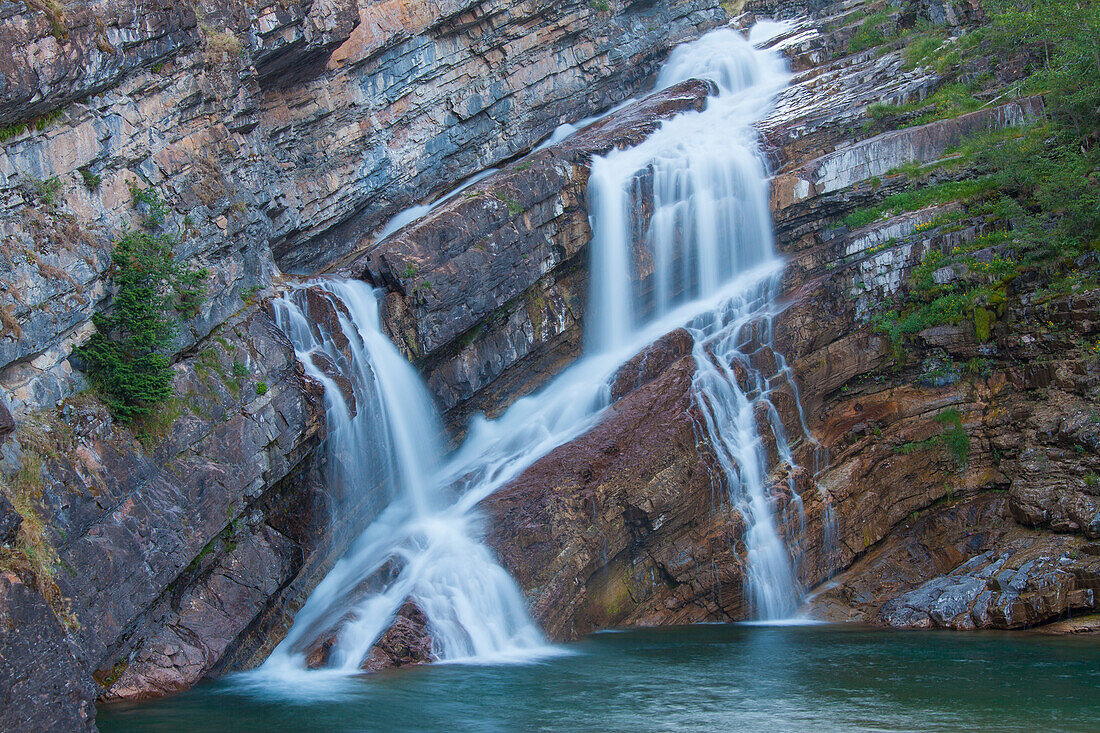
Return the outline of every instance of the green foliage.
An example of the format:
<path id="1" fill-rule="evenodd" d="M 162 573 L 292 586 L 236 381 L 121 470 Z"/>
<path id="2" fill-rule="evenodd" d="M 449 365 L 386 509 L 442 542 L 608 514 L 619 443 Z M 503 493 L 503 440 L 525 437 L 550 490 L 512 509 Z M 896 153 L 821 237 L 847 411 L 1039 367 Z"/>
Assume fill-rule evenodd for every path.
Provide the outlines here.
<path id="1" fill-rule="evenodd" d="M 116 242 L 112 255 L 113 309 L 112 313 L 98 312 L 92 318 L 97 331 L 79 352 L 86 364 L 89 376 L 116 418 L 126 424 L 140 416 L 148 415 L 154 407 L 170 398 L 172 373 L 169 358 L 178 326 L 174 313 L 175 309 L 191 310 L 202 297 L 200 283 L 205 277 L 204 271 L 184 270 L 172 257 L 172 238 L 143 231 L 128 232 Z"/>
<path id="2" fill-rule="evenodd" d="M 262 288 L 256 284 L 243 289 L 240 292 L 240 296 L 245 305 L 252 305 Z"/>
<path id="3" fill-rule="evenodd" d="M 588 4 L 590 8 L 598 12 L 609 12 L 610 8 L 608 0 L 589 0 Z"/>
<path id="4" fill-rule="evenodd" d="M 268 386 L 265 381 L 261 381 L 256 384 L 255 392 L 258 396 L 262 396 L 266 394 L 268 390 Z"/>
<path id="5" fill-rule="evenodd" d="M 175 333 L 175 324 L 168 314 L 172 268 L 171 243 L 167 238 L 154 236 L 144 232 L 135 232 L 126 235 L 116 243 L 112 258 L 115 293 L 113 314 L 96 313 L 93 320 L 97 330 L 81 353 L 88 365 L 90 378 L 100 390 L 115 417 L 124 422 L 148 413 L 153 406 L 171 397 L 171 373 L 169 356 Z"/>
<path id="6" fill-rule="evenodd" d="M 1094 471 L 1089 471 L 1084 475 L 1083 480 L 1086 486 L 1090 488 L 1095 488 L 1100 485 L 1100 477 Z"/>
<path id="7" fill-rule="evenodd" d="M 874 103 L 868 106 L 865 114 L 875 122 L 872 126 L 884 129 L 897 129 L 917 125 L 921 125 L 940 120 L 953 118 L 980 108 L 983 104 L 973 95 L 978 85 L 972 84 L 953 83 L 943 86 L 927 99 L 902 105 L 896 105 L 884 103 Z"/>
<path id="8" fill-rule="evenodd" d="M 102 179 L 101 177 L 93 172 L 87 167 L 83 167 L 79 169 L 85 188 L 92 193 L 99 189 Z"/>
<path id="9" fill-rule="evenodd" d="M 967 465 L 970 451 L 970 441 L 962 422 L 962 414 L 955 408 L 948 408 L 932 418 L 943 427 L 942 432 L 925 440 L 917 442 L 908 442 L 895 447 L 894 452 L 903 455 L 908 455 L 916 452 L 940 448 L 946 449 L 961 469 Z"/>
<path id="10" fill-rule="evenodd" d="M 171 209 L 159 191 L 151 187 L 143 189 L 131 182 L 130 189 L 135 206 L 144 210 L 145 218 L 145 225 L 150 228 L 156 228 L 162 225 Z"/>
<path id="11" fill-rule="evenodd" d="M 894 36 L 894 28 L 885 29 L 890 20 L 889 16 L 885 13 L 880 12 L 868 17 L 848 42 L 848 53 L 856 53 L 886 43 L 888 30 Z"/>
<path id="12" fill-rule="evenodd" d="M 1002 35 L 1004 45 L 1030 48 L 1041 61 L 1026 85 L 1033 90 L 1046 92 L 1055 117 L 1061 122 L 1074 128 L 1079 135 L 1095 131 L 1100 121 L 1100 4 L 1083 0 L 991 0 L 986 3 L 992 11 L 995 25 Z"/>
<path id="13" fill-rule="evenodd" d="M 42 181 L 35 181 L 35 188 L 39 201 L 44 205 L 48 207 L 53 207 L 57 202 L 57 196 L 64 185 L 58 176 L 52 176 Z"/>
<path id="14" fill-rule="evenodd" d="M 962 422 L 962 416 L 956 408 L 948 408 L 937 415 L 934 420 L 945 428 L 944 432 L 939 436 L 942 444 L 955 459 L 960 469 L 967 465 L 970 449 L 970 441 Z"/>
<path id="15" fill-rule="evenodd" d="M 969 180 L 948 182 L 932 186 L 920 186 L 889 196 L 877 205 L 857 210 L 845 217 L 844 224 L 850 229 L 858 229 L 888 215 L 894 215 L 952 201 L 969 199 L 989 191 L 997 185 L 997 181 L 992 175 Z"/>
<path id="16" fill-rule="evenodd" d="M 25 123 L 15 123 L 0 127 L 0 142 L 4 142 L 25 132 L 28 128 Z"/>
<path id="17" fill-rule="evenodd" d="M 419 272 L 419 268 L 417 264 L 409 261 L 400 275 L 401 278 L 406 279 L 411 279 L 416 277 Z"/>
<path id="18" fill-rule="evenodd" d="M 27 122 L 15 123 L 0 128 L 0 142 L 4 142 L 12 138 L 22 134 L 29 130 L 42 131 L 46 129 L 51 124 L 62 116 L 64 109 L 58 109 L 31 119 Z"/>
<path id="19" fill-rule="evenodd" d="M 944 43 L 941 37 L 929 35 L 918 35 L 909 42 L 903 52 L 904 68 L 910 70 L 927 64 Z"/>
<path id="20" fill-rule="evenodd" d="M 207 268 L 190 269 L 177 266 L 174 270 L 174 277 L 173 284 L 176 296 L 175 306 L 179 312 L 189 319 L 197 316 L 206 296 L 206 282 L 209 276 L 209 272 Z"/>

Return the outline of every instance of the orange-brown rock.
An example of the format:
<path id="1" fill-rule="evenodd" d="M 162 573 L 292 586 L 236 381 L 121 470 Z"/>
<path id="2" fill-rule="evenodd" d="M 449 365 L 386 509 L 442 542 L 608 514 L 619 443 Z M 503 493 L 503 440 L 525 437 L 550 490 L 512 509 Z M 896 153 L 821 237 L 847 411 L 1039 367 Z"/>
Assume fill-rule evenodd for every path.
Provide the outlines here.
<path id="1" fill-rule="evenodd" d="M 700 416 L 690 394 L 695 359 L 678 355 L 690 342 L 686 332 L 680 330 L 641 355 L 620 372 L 620 380 L 636 381 L 633 389 L 610 407 L 606 418 L 590 432 L 548 454 L 482 504 L 492 526 L 487 539 L 529 597 L 532 612 L 552 639 L 570 639 L 600 628 L 629 625 L 691 622 L 740 618 L 744 614 L 738 550 L 738 517 L 731 511 L 720 482 L 714 482 L 711 450 L 697 439 Z M 648 361 L 650 366 L 639 373 L 638 367 Z"/>

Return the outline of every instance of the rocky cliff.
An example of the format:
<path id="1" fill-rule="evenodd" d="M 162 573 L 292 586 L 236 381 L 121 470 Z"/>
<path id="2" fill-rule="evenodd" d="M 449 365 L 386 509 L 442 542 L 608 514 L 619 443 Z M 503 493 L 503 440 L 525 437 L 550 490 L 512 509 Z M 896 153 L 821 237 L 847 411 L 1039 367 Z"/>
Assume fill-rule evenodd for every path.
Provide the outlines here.
<path id="1" fill-rule="evenodd" d="M 755 348 L 784 354 L 801 389 L 799 396 L 813 442 L 795 441 L 800 471 L 773 473 L 770 491 L 777 516 L 788 517 L 791 481 L 804 502 L 805 521 L 780 526 L 812 598 L 810 612 L 828 619 L 865 621 L 907 627 L 1028 627 L 1096 609 L 1098 492 L 1094 447 L 1097 422 L 1097 292 L 1088 280 L 1065 295 L 1045 291 L 1038 271 L 1017 278 L 989 313 L 913 329 L 900 352 L 877 318 L 910 292 L 919 269 L 940 255 L 972 251 L 976 265 L 946 265 L 931 275 L 938 284 L 964 279 L 997 260 L 1003 250 L 981 246 L 1006 224 L 947 195 L 924 204 L 881 205 L 895 194 L 934 187 L 950 192 L 974 173 L 957 151 L 969 140 L 1044 118 L 1041 97 L 1004 98 L 1021 64 L 1000 67 L 975 111 L 913 125 L 915 115 L 886 131 L 872 123 L 875 103 L 919 108 L 951 81 L 929 66 L 909 65 L 901 39 L 851 52 L 873 4 L 842 2 L 800 22 L 775 44 L 788 56 L 797 76 L 760 128 L 773 160 L 772 203 L 778 246 L 789 258 L 782 285 L 787 306 L 772 326 L 775 341 Z M 488 538 L 528 592 L 535 613 L 554 638 L 571 638 L 602 626 L 745 619 L 744 562 L 737 549 L 741 529 L 718 480 L 705 475 L 710 448 L 698 440 L 686 395 L 692 360 L 640 356 L 647 364 L 664 365 L 616 403 L 598 429 L 549 455 L 484 504 L 493 524 Z M 899 28 L 933 16 L 964 34 L 981 20 L 976 8 L 920 5 L 888 10 L 887 23 Z M 848 226 L 846 216 L 878 206 L 872 221 Z M 797 410 L 785 410 L 787 434 L 800 435 Z M 757 424 L 766 445 L 772 428 L 762 417 Z"/>
<path id="2" fill-rule="evenodd" d="M 284 633 L 289 617 L 373 508 L 350 506 L 324 486 L 323 415 L 320 386 L 305 377 L 262 301 L 288 272 L 315 272 L 363 248 L 400 209 L 438 196 L 463 178 L 515 158 L 564 124 L 602 111 L 642 89 L 670 48 L 726 19 L 717 2 L 642 3 L 336 2 L 273 5 L 146 2 L 128 6 L 94 0 L 63 5 L 0 3 L 3 42 L 13 52 L 0 62 L 0 225 L 4 242 L 0 250 L 0 360 L 5 600 L 3 709 L 6 727 L 72 730 L 92 725 L 92 701 L 157 695 L 187 687 L 205 674 L 259 662 Z M 172 399 L 159 413 L 129 426 L 118 425 L 91 394 L 72 350 L 89 337 L 93 312 L 111 308 L 111 245 L 122 232 L 150 223 L 175 241 L 175 257 L 209 271 L 200 307 L 177 334 Z M 560 159 L 569 178 L 582 154 L 571 151 Z M 697 89 L 682 104 L 702 99 Z"/>
<path id="3" fill-rule="evenodd" d="M 565 368 L 580 354 L 589 235 L 585 189 L 591 157 L 644 139 L 664 118 L 705 104 L 708 85 L 694 80 L 639 100 L 565 140 L 532 150 L 556 128 L 640 95 L 669 48 L 729 19 L 717 2 L 324 2 L 263 5 L 93 0 L 62 5 L 0 3 L 10 58 L 0 59 L 0 316 L 0 465 L 5 479 L 0 504 L 0 656 L 3 723 L 13 729 L 90 729 L 96 700 L 131 699 L 185 689 L 203 676 L 257 664 L 283 635 L 291 615 L 374 507 L 354 505 L 325 486 L 323 389 L 305 375 L 263 301 L 296 273 L 326 272 L 364 279 L 384 290 L 384 327 L 426 378 L 457 441 L 474 413 L 494 415 Z M 964 148 L 977 135 L 1015 129 L 1044 117 L 1043 97 L 1005 94 L 1023 71 L 1018 59 L 941 68 L 911 61 L 906 34 L 922 23 L 957 41 L 985 22 L 976 2 L 752 2 L 735 23 L 747 27 L 757 13 L 798 17 L 773 43 L 796 74 L 759 128 L 770 160 L 777 247 L 786 257 L 781 314 L 745 329 L 754 368 L 784 383 L 775 400 L 798 466 L 778 465 L 769 421 L 758 420 L 774 466 L 767 487 L 814 612 L 825 618 L 911 626 L 1027 628 L 1095 608 L 1100 587 L 1100 340 L 1100 292 L 1093 286 L 1058 290 L 1035 271 L 996 280 L 1008 225 L 958 194 L 976 171 Z M 744 525 L 716 474 L 690 389 L 695 367 L 690 335 L 678 330 L 657 341 L 619 372 L 606 418 L 590 432 L 548 454 L 485 502 L 489 542 L 526 592 L 534 615 L 555 640 L 613 626 L 744 619 Z M 93 311 L 110 307 L 110 246 L 120 233 L 156 213 L 177 241 L 177 256 L 209 268 L 207 298 L 177 339 L 172 400 L 161 413 L 123 427 L 88 390 L 71 349 L 89 336 Z M 881 316 L 913 293 L 917 276 L 939 284 L 965 283 L 984 267 L 999 300 L 947 323 L 917 324 L 896 339 Z M 959 77 L 982 79 L 975 105 L 927 111 Z M 424 629 L 413 607 L 390 635 L 411 649 Z M 395 230 L 389 218 L 414 203 L 435 205 L 423 219 Z M 382 643 L 379 667 L 403 661 Z M 464 179 L 494 167 L 485 177 L 447 198 Z M 804 522 L 788 510 L 796 492 L 804 503 Z"/>

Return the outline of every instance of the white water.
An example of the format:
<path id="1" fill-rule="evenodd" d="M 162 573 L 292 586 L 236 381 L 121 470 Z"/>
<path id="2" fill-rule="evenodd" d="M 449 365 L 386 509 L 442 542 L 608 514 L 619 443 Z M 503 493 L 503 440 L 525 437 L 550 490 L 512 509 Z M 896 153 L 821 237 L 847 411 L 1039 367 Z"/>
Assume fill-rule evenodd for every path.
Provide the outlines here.
<path id="1" fill-rule="evenodd" d="M 641 348 L 676 326 L 686 326 L 695 338 L 696 375 L 693 388 L 731 500 L 746 519 L 747 585 L 756 618 L 786 617 L 801 598 L 791 555 L 777 531 L 772 503 L 765 486 L 767 461 L 755 415 L 762 412 L 772 427 L 779 461 L 791 464 L 791 448 L 769 395 L 794 381 L 781 357 L 768 369 L 757 369 L 755 356 L 766 355 L 775 308 L 771 294 L 783 265 L 773 252 L 765 173 L 751 124 L 765 114 L 788 74 L 775 53 L 754 49 L 735 31 L 720 30 L 675 50 L 659 76 L 658 89 L 689 78 L 711 78 L 720 91 L 702 112 L 687 112 L 667 121 L 640 146 L 594 159 L 589 189 L 593 241 L 585 356 L 537 394 L 517 401 L 497 420 L 474 419 L 463 447 L 436 469 L 438 422 L 415 373 L 382 334 L 372 295 L 363 284 L 331 282 L 321 286 L 347 305 L 351 318 L 340 326 L 348 340 L 365 346 L 338 366 L 383 406 L 370 423 L 381 427 L 378 443 L 392 455 L 393 499 L 311 596 L 264 669 L 284 675 L 304 668 L 304 652 L 322 631 L 340 628 L 329 664 L 347 673 L 355 671 L 405 600 L 412 597 L 426 614 L 439 660 L 526 659 L 548 651 L 542 636 L 528 617 L 521 592 L 478 539 L 475 505 L 546 453 L 596 425 L 609 401 L 609 380 L 618 368 Z M 327 382 L 330 456 L 370 455 L 359 417 L 350 420 L 333 383 L 312 364 L 311 353 L 337 351 L 331 338 L 311 328 L 300 297 L 292 295 L 279 304 L 280 321 L 311 373 Z M 345 465 L 340 471 L 351 492 L 358 475 L 373 469 Z M 650 186 L 653 216 L 643 221 L 639 199 Z M 801 499 L 794 493 L 787 510 L 801 513 Z M 746 375 L 739 386 L 734 364 Z"/>
<path id="2" fill-rule="evenodd" d="M 452 199 L 467 188 L 488 177 L 500 169 L 494 167 L 483 170 L 463 181 L 458 185 L 437 199 L 429 203 L 415 205 L 399 212 L 392 217 L 375 237 L 374 241 L 377 243 L 406 226 L 424 217 L 443 203 Z"/>
<path id="3" fill-rule="evenodd" d="M 441 660 L 527 657 L 545 649 L 543 636 L 527 616 L 522 592 L 479 541 L 472 525 L 473 517 L 443 498 L 439 479 L 441 427 L 434 407 L 419 375 L 381 330 L 375 296 L 366 284 L 356 281 L 318 281 L 308 286 L 348 311 L 339 318 L 339 333 L 328 333 L 315 324 L 318 314 L 312 314 L 303 288 L 275 302 L 277 321 L 291 339 L 306 370 L 325 384 L 329 459 L 338 468 L 330 480 L 345 480 L 344 492 L 374 492 L 377 479 L 395 487 L 389 503 L 318 586 L 297 615 L 291 631 L 264 665 L 265 671 L 282 673 L 305 668 L 305 654 L 321 633 L 338 629 L 328 665 L 347 673 L 355 672 L 405 601 L 411 598 L 427 616 L 436 656 Z M 366 404 L 364 397 L 376 397 L 377 408 L 350 416 L 337 384 L 317 367 L 318 354 L 327 355 L 354 384 L 358 406 Z M 378 453 L 390 458 L 388 463 L 370 459 Z"/>

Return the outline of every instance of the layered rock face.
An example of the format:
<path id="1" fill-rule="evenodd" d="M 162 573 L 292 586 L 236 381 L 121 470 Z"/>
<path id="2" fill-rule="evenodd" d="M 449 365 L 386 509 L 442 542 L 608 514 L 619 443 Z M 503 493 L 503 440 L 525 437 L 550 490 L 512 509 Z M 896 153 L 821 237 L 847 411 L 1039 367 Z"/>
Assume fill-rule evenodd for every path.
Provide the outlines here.
<path id="1" fill-rule="evenodd" d="M 438 206 L 427 216 L 376 245 L 370 241 L 336 270 L 340 274 L 364 279 L 389 289 L 384 301 L 385 325 L 409 358 L 419 365 L 451 425 L 460 428 L 473 411 L 496 415 L 517 398 L 534 390 L 579 355 L 590 230 L 585 192 L 591 157 L 638 144 L 664 120 L 682 112 L 701 109 L 711 88 L 704 81 L 690 80 L 642 99 L 556 144 L 523 158 Z"/>
<path id="2" fill-rule="evenodd" d="M 828 464 L 813 478 L 804 468 L 795 480 L 804 503 L 805 525 L 781 525 L 805 587 L 812 588 L 847 567 L 832 583 L 812 593 L 812 611 L 826 618 L 918 626 L 1023 628 L 1096 608 L 1095 542 L 1098 499 L 1094 449 L 1097 409 L 1096 290 L 1040 301 L 1025 280 L 983 341 L 972 324 L 927 328 L 910 341 L 908 358 L 898 361 L 871 319 L 904 290 L 909 277 L 929 252 L 949 252 L 993 231 L 982 216 L 939 225 L 962 208 L 952 203 L 892 214 L 852 232 L 838 222 L 848 213 L 905 189 L 913 175 L 897 169 L 931 167 L 931 183 L 966 180 L 968 169 L 934 168 L 969 136 L 1029 123 L 1044 113 L 1040 97 L 1002 101 L 969 114 L 872 136 L 858 134 L 868 103 L 920 101 L 944 82 L 929 68 L 904 69 L 898 47 L 848 54 L 845 46 L 866 15 L 862 3 L 836 5 L 777 41 L 797 74 L 761 128 L 777 171 L 771 188 L 778 248 L 790 258 L 782 283 L 788 306 L 774 323 L 774 349 L 787 357 L 796 378 L 806 421 Z M 484 504 L 492 522 L 489 540 L 527 591 L 536 615 L 554 638 L 569 638 L 602 626 L 745 618 L 742 531 L 719 482 L 708 479 L 709 493 L 689 477 L 708 462 L 709 445 L 686 441 L 692 400 L 680 403 L 693 368 L 687 359 L 618 401 L 599 428 L 554 452 Z M 773 475 L 770 488 L 775 515 L 786 518 L 790 498 L 782 472 Z M 809 444 L 795 444 L 799 464 L 814 467 Z M 794 410 L 784 414 L 788 434 L 799 434 Z M 761 439 L 770 443 L 769 426 L 759 419 Z M 960 276 L 949 269 L 935 274 L 944 281 Z M 966 12 L 951 22 L 973 21 Z"/>
<path id="3" fill-rule="evenodd" d="M 54 572 L 35 575 L 26 556 L 0 573 L 1 708 L 5 725 L 74 730 L 90 727 L 93 699 L 131 699 L 185 689 L 203 676 L 259 663 L 284 634 L 291 616 L 369 512 L 324 488 L 322 395 L 251 290 L 281 284 L 278 268 L 360 277 L 384 289 L 384 326 L 422 371 L 457 435 L 474 412 L 497 413 L 559 372 L 580 354 L 589 231 L 584 190 L 591 156 L 643 140 L 663 118 L 704 105 L 708 85 L 692 81 L 646 98 L 559 144 L 525 154 L 557 125 L 605 109 L 642 89 L 668 49 L 726 19 L 713 2 L 501 3 L 458 1 L 186 6 L 151 0 L 132 8 L 97 0 L 37 11 L 5 4 L 0 37 L 17 51 L 4 60 L 0 122 L 18 125 L 0 148 L 0 381 L 10 395 L 0 407 L 0 457 L 6 481 L 0 520 L 6 563 L 41 523 Z M 907 186 L 912 163 L 936 166 L 967 134 L 1025 123 L 1043 113 L 1042 99 L 996 100 L 968 115 L 876 135 L 862 126 L 869 103 L 922 100 L 946 81 L 929 68 L 904 69 L 899 46 L 848 53 L 848 43 L 871 8 L 864 2 L 826 6 L 776 40 L 796 75 L 760 128 L 772 165 L 777 246 L 789 261 L 780 287 L 788 307 L 771 323 L 746 326 L 774 334 L 746 351 L 774 379 L 783 353 L 797 384 L 777 390 L 776 407 L 789 435 L 800 436 L 798 399 L 812 436 L 792 442 L 796 464 L 771 471 L 767 490 L 804 588 L 814 588 L 812 608 L 825 618 L 925 627 L 1023 627 L 1097 607 L 1100 522 L 1098 435 L 1097 292 L 1012 299 L 982 340 L 970 324 L 924 329 L 900 361 L 872 322 L 930 251 L 947 251 L 991 231 L 979 218 L 942 227 L 952 203 L 891 215 L 852 231 L 839 218 Z M 746 618 L 744 525 L 715 466 L 691 389 L 697 367 L 690 335 L 678 330 L 649 347 L 619 372 L 605 421 L 549 454 L 485 502 L 489 542 L 523 588 L 548 635 L 563 640 L 605 627 Z M 89 315 L 106 304 L 110 241 L 163 199 L 179 256 L 210 267 L 209 299 L 179 339 L 173 403 L 134 431 L 114 424 L 101 404 L 84 394 L 68 354 L 90 333 Z M 423 615 L 410 603 L 371 653 L 371 670 L 429 660 Z M 502 169 L 446 200 L 420 221 L 378 240 L 387 218 L 413 202 L 430 200 L 491 165 Z M 915 3 L 904 10 L 958 26 L 979 17 L 969 4 Z M 771 466 L 779 466 L 771 426 L 756 416 Z M 761 14 L 812 10 L 780 1 L 751 4 Z M 932 180 L 964 180 L 968 171 L 943 168 Z"/>
<path id="4" fill-rule="evenodd" d="M 311 273 L 365 247 L 393 213 L 529 149 L 558 126 L 606 109 L 644 87 L 669 49 L 726 19 L 717 1 L 609 3 L 335 2 L 271 5 L 144 2 L 134 6 L 91 0 L 63 5 L 4 6 L 1 36 L 13 53 L 1 62 L 0 232 L 0 382 L 6 390 L 0 413 L 4 473 L 11 485 L 2 513 L 5 540 L 21 548 L 20 522 L 33 514 L 57 560 L 52 571 L 13 577 L 10 607 L 16 616 L 49 607 L 64 623 L 57 634 L 5 636 L 1 646 L 54 657 L 75 681 L 52 697 L 21 698 L 18 686 L 3 688 L 5 717 L 53 706 L 90 721 L 90 697 L 133 698 L 183 689 L 207 673 L 257 664 L 281 637 L 292 614 L 340 550 L 331 515 L 340 513 L 344 536 L 370 517 L 327 492 L 323 480 L 321 393 L 294 364 L 293 352 L 255 300 L 280 283 L 279 269 Z M 176 240 L 176 258 L 209 269 L 205 301 L 179 334 L 175 386 L 178 399 L 133 432 L 115 424 L 94 399 L 73 395 L 86 385 L 69 354 L 92 332 L 91 314 L 110 305 L 110 248 L 120 231 L 151 223 Z M 545 201 L 546 252 L 540 264 L 560 283 L 553 317 L 532 306 L 526 326 L 517 316 L 482 349 L 482 361 L 535 332 L 559 323 L 580 287 L 578 250 L 584 237 L 583 149 L 550 152 L 558 178 L 535 193 Z M 702 102 L 698 84 L 588 146 L 625 144 L 674 110 Z M 506 293 L 484 295 L 476 320 L 484 323 L 531 288 L 526 269 Z M 431 346 L 456 354 L 453 335 Z M 565 361 L 573 355 L 566 341 L 554 345 Z M 567 216 L 551 212 L 572 197 Z"/>
<path id="5" fill-rule="evenodd" d="M 149 696 L 188 687 L 239 644 L 245 631 L 262 622 L 262 612 L 279 608 L 283 593 L 306 571 L 330 532 L 330 515 L 342 498 L 327 495 L 314 453 L 325 432 L 320 385 L 305 378 L 288 342 L 266 312 L 254 307 L 219 328 L 211 345 L 175 366 L 175 398 L 158 414 L 134 426 L 142 440 L 114 424 L 104 407 L 89 396 L 74 398 L 56 413 L 43 413 L 24 423 L 16 434 L 24 467 L 9 483 L 29 521 L 46 524 L 40 544 L 26 547 L 27 552 L 57 552 L 52 575 L 38 575 L 37 583 L 67 627 L 84 681 L 94 676 L 108 698 Z M 11 699 L 16 708 L 34 699 Z"/>
<path id="6" fill-rule="evenodd" d="M 810 429 L 830 454 L 829 467 L 816 478 L 831 499 L 838 524 L 833 571 L 856 564 L 812 598 L 825 618 L 870 621 L 900 626 L 1019 627 L 1043 623 L 1068 613 L 1095 608 L 1095 563 L 1090 551 L 1098 508 L 1092 443 L 1097 421 L 1097 364 L 1087 345 L 1097 338 L 1096 290 L 1040 301 L 1023 280 L 983 341 L 974 325 L 934 326 L 919 332 L 899 361 L 885 336 L 870 325 L 873 317 L 904 292 L 910 276 L 930 252 L 949 252 L 990 233 L 995 224 L 979 216 L 948 225 L 939 223 L 962 209 L 954 203 L 898 212 L 852 232 L 838 222 L 846 214 L 905 188 L 912 174 L 897 171 L 905 166 L 934 166 L 967 136 L 1033 121 L 1043 114 L 1042 99 L 1028 98 L 996 104 L 966 115 L 857 140 L 846 139 L 846 111 L 828 125 L 831 98 L 814 102 L 810 89 L 828 78 L 839 100 L 879 98 L 902 103 L 923 97 L 937 84 L 917 70 L 906 72 L 889 52 L 854 64 L 853 56 L 801 74 L 763 128 L 779 162 L 772 198 L 779 248 L 791 255 L 784 286 L 792 302 L 776 324 L 777 349 L 785 353 L 798 377 Z M 794 40 L 795 65 L 831 56 L 828 35 Z M 930 183 L 966 179 L 968 170 L 945 167 Z M 934 275 L 943 283 L 960 275 L 949 268 Z M 978 261 L 989 261 L 997 250 L 976 253 Z"/>
<path id="7" fill-rule="evenodd" d="M 688 623 L 723 617 L 733 618 L 744 612 L 738 540 L 744 525 L 725 497 L 713 454 L 696 436 L 702 417 L 690 391 L 695 368 L 691 335 L 680 329 L 653 345 L 620 372 L 615 391 L 620 396 L 596 429 L 546 455 L 482 505 L 492 522 L 487 540 L 528 593 L 533 614 L 552 639 L 570 639 L 605 627 L 666 623 Z"/>
<path id="8" fill-rule="evenodd" d="M 0 379 L 19 412 L 51 404 L 83 385 L 66 356 L 88 336 L 92 311 L 104 305 L 109 243 L 122 228 L 138 223 L 132 188 L 162 202 L 169 231 L 180 233 L 176 256 L 205 265 L 211 273 L 208 301 L 183 333 L 179 347 L 187 348 L 240 308 L 242 296 L 266 287 L 278 271 L 311 272 L 347 253 L 397 211 L 461 179 L 528 149 L 560 124 L 585 117 L 635 93 L 672 46 L 713 26 L 725 17 L 717 2 L 682 0 L 670 3 L 614 2 L 602 11 L 585 2 L 556 3 L 424 2 L 223 3 L 195 4 L 156 0 L 129 7 L 106 0 L 89 0 L 41 10 L 10 5 L 4 9 L 3 42 L 14 51 L 0 65 L 5 82 L 0 100 L 0 124 L 9 124 L 0 154 L 0 225 L 5 243 L 0 255 Z"/>

